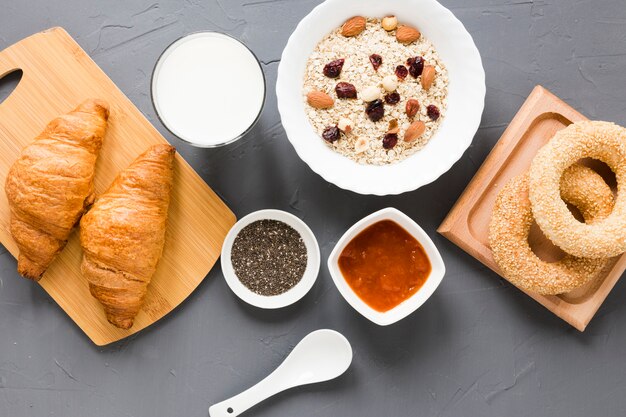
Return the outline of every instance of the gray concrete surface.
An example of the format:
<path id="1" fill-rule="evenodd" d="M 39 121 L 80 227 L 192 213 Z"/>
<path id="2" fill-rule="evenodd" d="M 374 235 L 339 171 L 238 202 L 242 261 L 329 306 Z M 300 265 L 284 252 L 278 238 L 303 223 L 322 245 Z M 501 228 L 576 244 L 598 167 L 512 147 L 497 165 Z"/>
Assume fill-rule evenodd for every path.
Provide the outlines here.
<path id="1" fill-rule="evenodd" d="M 240 391 L 265 376 L 307 332 L 326 326 L 343 332 L 353 344 L 355 359 L 348 373 L 335 381 L 282 394 L 250 412 L 250 416 L 495 416 L 626 416 L 626 283 L 619 282 L 584 335 L 577 332 L 434 232 L 534 85 L 543 84 L 589 117 L 626 123 L 626 5 L 623 0 L 442 0 L 464 23 L 480 48 L 487 74 L 487 99 L 482 125 L 470 149 L 452 169 L 433 184 L 401 196 L 383 198 L 359 196 L 326 183 L 299 160 L 281 128 L 273 89 L 281 52 L 296 23 L 315 6 L 318 0 L 186 0 L 170 1 L 4 0 L 0 21 L 0 49 L 37 31 L 56 25 L 64 26 L 215 190 L 223 196 L 239 217 L 257 209 L 272 207 L 291 211 L 306 221 L 319 238 L 323 259 L 346 228 L 363 216 L 390 204 L 404 211 L 421 224 L 440 248 L 449 271 L 438 291 L 416 314 L 396 325 L 384 329 L 371 324 L 352 310 L 338 294 L 324 266 L 313 290 L 298 305 L 276 312 L 264 312 L 244 305 L 228 290 L 218 266 L 180 308 L 156 325 L 127 340 L 104 348 L 95 347 L 38 286 L 17 277 L 14 259 L 5 251 L 0 257 L 0 417 L 52 416 L 75 417 L 93 416 L 178 417 L 206 416 L 208 406 Z M 149 96 L 150 74 L 158 54 L 171 42 L 185 33 L 206 29 L 222 30 L 243 39 L 260 57 L 268 80 L 269 96 L 260 122 L 245 140 L 218 150 L 193 149 L 171 136 L 157 120 Z"/>

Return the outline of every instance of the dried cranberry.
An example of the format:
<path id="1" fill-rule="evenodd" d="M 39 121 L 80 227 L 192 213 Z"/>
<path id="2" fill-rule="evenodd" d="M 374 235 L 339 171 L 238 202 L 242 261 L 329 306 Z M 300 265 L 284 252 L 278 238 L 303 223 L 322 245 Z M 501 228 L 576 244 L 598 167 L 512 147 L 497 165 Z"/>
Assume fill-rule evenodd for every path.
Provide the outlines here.
<path id="1" fill-rule="evenodd" d="M 418 56 L 414 58 L 410 58 L 407 60 L 407 64 L 409 67 L 409 73 L 415 78 L 416 78 L 422 74 L 424 66 L 424 59 L 420 56 Z"/>
<path id="2" fill-rule="evenodd" d="M 440 111 L 438 107 L 434 105 L 428 105 L 427 108 L 427 114 L 431 120 L 435 121 L 436 120 L 440 117 Z"/>
<path id="3" fill-rule="evenodd" d="M 339 77 L 340 74 L 345 61 L 344 59 L 337 59 L 326 64 L 323 70 L 324 75 L 330 78 L 335 78 Z"/>
<path id="4" fill-rule="evenodd" d="M 357 98 L 357 93 L 356 89 L 354 85 L 346 82 L 340 82 L 336 85 L 335 90 L 338 98 Z"/>
<path id="5" fill-rule="evenodd" d="M 323 139 L 331 143 L 332 143 L 340 139 L 340 131 L 338 127 L 336 126 L 329 126 L 323 131 L 322 136 Z"/>
<path id="6" fill-rule="evenodd" d="M 397 104 L 400 100 L 400 96 L 399 93 L 395 92 L 393 92 L 384 96 L 385 102 L 388 104 L 393 105 Z"/>
<path id="7" fill-rule="evenodd" d="M 408 72 L 407 68 L 403 65 L 400 65 L 396 67 L 395 72 L 396 76 L 400 79 L 405 79 L 408 74 Z"/>
<path id="8" fill-rule="evenodd" d="M 394 133 L 387 133 L 383 138 L 382 145 L 384 149 L 391 149 L 396 146 L 396 145 L 398 141 L 398 135 Z"/>
<path id="9" fill-rule="evenodd" d="M 369 56 L 369 59 L 375 71 L 379 70 L 378 69 L 382 64 L 382 58 L 380 55 L 376 54 L 373 54 Z"/>
<path id="10" fill-rule="evenodd" d="M 380 120 L 384 115 L 384 105 L 382 100 L 376 99 L 368 104 L 365 111 L 368 117 L 371 121 L 376 122 Z"/>

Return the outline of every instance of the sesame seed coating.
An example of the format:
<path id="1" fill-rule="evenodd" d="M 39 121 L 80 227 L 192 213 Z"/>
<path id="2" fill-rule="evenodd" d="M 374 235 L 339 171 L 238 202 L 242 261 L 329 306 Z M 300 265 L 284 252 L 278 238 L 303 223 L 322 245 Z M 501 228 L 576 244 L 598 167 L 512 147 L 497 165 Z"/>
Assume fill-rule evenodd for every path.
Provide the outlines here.
<path id="1" fill-rule="evenodd" d="M 513 178 L 506 184 L 497 196 L 490 224 L 489 240 L 493 255 L 503 274 L 509 281 L 520 288 L 546 295 L 553 295 L 568 292 L 587 283 L 599 274 L 609 263 L 610 259 L 593 259 L 576 257 L 568 255 L 556 262 L 544 262 L 532 250 L 528 241 L 529 232 L 534 220 L 528 195 L 529 191 L 529 178 L 527 173 Z M 589 168 L 576 164 L 565 170 L 560 186 L 562 198 L 579 209 L 585 220 L 591 223 L 602 219 L 609 215 L 613 208 L 613 196 L 609 187 L 599 175 Z"/>
<path id="2" fill-rule="evenodd" d="M 537 223 L 547 237 L 556 245 L 572 256 L 592 258 L 603 258 L 616 256 L 626 251 L 626 188 L 626 129 L 610 122 L 592 121 L 576 122 L 560 131 L 543 147 L 539 151 L 532 162 L 529 174 L 529 195 L 533 213 Z M 573 216 L 561 198 L 559 190 L 560 179 L 564 170 L 582 158 L 587 157 L 597 159 L 607 164 L 616 175 L 618 190 L 614 208 L 610 215 L 601 221 L 590 223 L 581 223 Z"/>

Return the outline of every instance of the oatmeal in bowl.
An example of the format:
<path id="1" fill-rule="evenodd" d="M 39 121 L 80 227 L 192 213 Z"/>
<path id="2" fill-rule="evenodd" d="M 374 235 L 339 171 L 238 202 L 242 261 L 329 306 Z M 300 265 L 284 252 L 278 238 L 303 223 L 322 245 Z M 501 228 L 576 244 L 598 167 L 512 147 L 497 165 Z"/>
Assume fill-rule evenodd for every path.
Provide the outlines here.
<path id="1" fill-rule="evenodd" d="M 362 194 L 389 195 L 411 191 L 435 180 L 452 167 L 469 147 L 480 123 L 486 90 L 484 69 L 476 46 L 461 22 L 447 9 L 434 0 L 325 0 L 304 17 L 290 36 L 279 63 L 276 90 L 278 108 L 284 129 L 299 158 L 324 179 L 342 188 Z"/>
<path id="2" fill-rule="evenodd" d="M 307 61 L 303 84 L 303 99 L 307 105 L 306 113 L 309 121 L 322 140 L 333 150 L 361 164 L 383 165 L 401 161 L 423 148 L 433 136 L 444 119 L 447 105 L 448 76 L 446 66 L 429 40 L 416 28 L 398 22 L 398 17 L 390 15 L 381 19 L 358 16 L 352 17 L 327 35 L 318 43 Z"/>

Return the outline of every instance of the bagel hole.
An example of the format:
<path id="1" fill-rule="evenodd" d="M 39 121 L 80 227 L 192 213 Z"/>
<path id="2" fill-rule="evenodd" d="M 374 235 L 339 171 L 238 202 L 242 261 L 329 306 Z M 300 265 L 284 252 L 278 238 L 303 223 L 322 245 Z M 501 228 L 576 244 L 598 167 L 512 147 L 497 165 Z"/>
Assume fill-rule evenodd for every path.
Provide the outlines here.
<path id="1" fill-rule="evenodd" d="M 585 222 L 584 217 L 583 217 L 581 212 L 573 205 L 567 202 L 565 202 L 565 203 L 569 210 L 572 214 L 575 219 L 582 223 L 584 223 Z"/>
<path id="2" fill-rule="evenodd" d="M 545 262 L 551 263 L 560 261 L 567 254 L 561 249 L 552 243 L 545 235 L 534 220 L 529 232 L 529 237 L 528 241 L 532 251 L 533 251 L 538 258 Z M 568 208 L 574 217 L 580 222 L 584 222 L 584 219 L 580 211 L 574 206 L 566 202 Z"/>
<path id="3" fill-rule="evenodd" d="M 565 252 L 551 242 L 544 234 L 536 222 L 533 221 L 529 233 L 528 241 L 531 249 L 540 260 L 551 263 L 560 261 L 565 256 Z"/>
<path id="4" fill-rule="evenodd" d="M 544 234 L 534 220 L 529 232 L 528 242 L 532 250 L 538 258 L 545 262 L 558 262 L 566 256 L 565 252 L 551 242 Z M 600 175 L 613 191 L 616 195 L 617 184 L 616 177 L 614 173 L 607 164 L 599 160 L 590 158 L 584 158 L 577 162 L 592 169 Z M 584 219 L 580 211 L 574 206 L 565 202 L 573 217 L 580 222 L 584 222 Z"/>
<path id="5" fill-rule="evenodd" d="M 590 158 L 585 158 L 579 161 L 581 164 L 586 166 L 590 168 L 599 174 L 605 181 L 613 191 L 615 194 L 617 187 L 617 182 L 615 174 L 607 164 L 599 160 Z"/>

